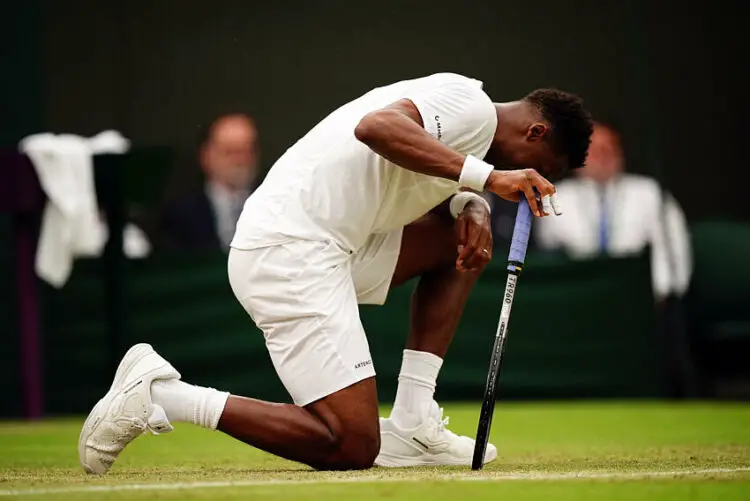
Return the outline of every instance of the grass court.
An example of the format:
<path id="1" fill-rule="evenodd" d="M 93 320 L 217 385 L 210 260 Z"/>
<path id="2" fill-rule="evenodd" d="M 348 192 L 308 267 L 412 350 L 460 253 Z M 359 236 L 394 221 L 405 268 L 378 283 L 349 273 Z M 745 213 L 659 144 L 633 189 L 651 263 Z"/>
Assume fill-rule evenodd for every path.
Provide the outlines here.
<path id="1" fill-rule="evenodd" d="M 375 469 L 359 472 L 316 472 L 297 464 L 281 460 L 226 437 L 188 425 L 177 425 L 175 431 L 165 436 L 145 436 L 130 445 L 106 477 L 87 476 L 78 465 L 76 444 L 83 418 L 54 419 L 32 424 L 8 422 L 0 424 L 0 499 L 81 501 L 136 500 L 357 500 L 517 500 L 746 500 L 750 499 L 750 403 L 579 402 L 552 402 L 548 403 L 499 403 L 493 421 L 492 440 L 499 448 L 499 458 L 479 473 L 463 467 L 403 469 Z M 445 404 L 452 431 L 474 436 L 480 404 Z"/>

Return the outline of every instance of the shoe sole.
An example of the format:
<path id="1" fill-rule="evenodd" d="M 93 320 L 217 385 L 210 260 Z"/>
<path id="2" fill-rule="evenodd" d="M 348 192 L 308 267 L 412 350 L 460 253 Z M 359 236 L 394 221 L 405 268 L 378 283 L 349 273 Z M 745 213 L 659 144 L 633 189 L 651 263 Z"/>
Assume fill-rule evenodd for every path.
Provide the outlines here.
<path id="1" fill-rule="evenodd" d="M 91 435 L 95 432 L 98 426 L 99 422 L 94 422 L 98 416 L 106 415 L 113 399 L 122 387 L 124 380 L 127 375 L 139 361 L 150 354 L 155 353 L 151 345 L 145 343 L 141 343 L 130 348 L 123 357 L 116 371 L 113 383 L 107 393 L 94 407 L 84 422 L 79 438 L 78 444 L 79 462 L 86 472 L 90 474 L 95 474 L 96 472 L 86 464 L 86 443 Z M 103 414 L 100 410 L 104 410 Z"/>
<path id="2" fill-rule="evenodd" d="M 463 461 L 459 460 L 452 460 L 451 457 L 444 458 L 437 456 L 428 461 L 424 460 L 418 460 L 412 457 L 401 456 L 385 454 L 380 454 L 375 461 L 376 466 L 392 468 L 426 466 L 471 466 L 471 458 Z M 497 451 L 491 457 L 485 456 L 485 465 L 497 459 Z"/>

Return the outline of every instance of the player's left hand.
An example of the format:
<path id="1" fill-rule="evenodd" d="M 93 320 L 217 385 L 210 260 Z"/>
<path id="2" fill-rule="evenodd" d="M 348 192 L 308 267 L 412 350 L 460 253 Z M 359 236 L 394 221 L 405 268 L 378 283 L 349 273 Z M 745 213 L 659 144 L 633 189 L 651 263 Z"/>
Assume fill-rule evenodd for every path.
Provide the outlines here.
<path id="1" fill-rule="evenodd" d="M 480 271 L 492 258 L 492 237 L 490 213 L 483 203 L 470 201 L 455 220 L 456 237 L 458 248 L 458 255 L 455 268 L 460 271 Z"/>

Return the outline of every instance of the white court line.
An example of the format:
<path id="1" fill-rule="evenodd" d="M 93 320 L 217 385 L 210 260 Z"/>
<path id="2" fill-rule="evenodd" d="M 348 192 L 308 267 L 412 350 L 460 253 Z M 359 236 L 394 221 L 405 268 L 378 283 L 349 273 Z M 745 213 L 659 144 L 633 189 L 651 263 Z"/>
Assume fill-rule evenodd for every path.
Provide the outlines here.
<path id="1" fill-rule="evenodd" d="M 214 481 L 196 482 L 98 485 L 90 486 L 82 485 L 70 487 L 21 489 L 0 490 L 0 496 L 46 495 L 72 493 L 94 493 L 124 491 L 161 491 L 203 489 L 234 487 L 275 486 L 324 484 L 421 482 L 434 480 L 441 481 L 499 482 L 506 481 L 553 481 L 598 479 L 613 480 L 644 479 L 664 477 L 686 477 L 716 474 L 728 474 L 744 472 L 750 472 L 750 467 L 739 467 L 737 468 L 719 468 L 669 471 L 617 472 L 585 472 L 551 473 L 532 472 L 524 473 L 464 473 L 433 476 L 417 475 L 401 477 L 391 476 L 366 475 L 347 477 L 333 477 L 305 480 L 280 479 L 237 481 Z"/>

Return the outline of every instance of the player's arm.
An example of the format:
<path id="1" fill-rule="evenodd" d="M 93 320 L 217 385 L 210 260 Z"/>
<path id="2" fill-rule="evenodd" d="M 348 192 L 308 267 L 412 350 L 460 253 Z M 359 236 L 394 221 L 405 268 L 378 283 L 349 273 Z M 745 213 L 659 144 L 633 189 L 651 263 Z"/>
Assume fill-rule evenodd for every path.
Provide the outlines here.
<path id="1" fill-rule="evenodd" d="M 450 211 L 450 203 L 452 196 L 430 210 L 430 213 L 438 216 L 444 219 L 449 221 L 453 219 L 452 215 Z"/>
<path id="2" fill-rule="evenodd" d="M 491 226 L 491 208 L 486 200 L 473 190 L 462 188 L 461 192 L 454 195 L 432 209 L 430 213 L 448 221 L 454 221 L 454 227 L 458 253 L 456 261 L 456 268 L 460 271 L 473 271 L 482 269 L 491 259 L 492 255 L 493 241 Z M 471 194 L 470 198 L 465 195 Z"/>
<path id="3" fill-rule="evenodd" d="M 451 220 L 455 219 L 451 211 L 451 201 L 455 195 L 453 195 L 447 199 L 433 208 L 430 212 L 431 213 L 436 215 L 447 220 Z M 490 211 L 489 206 L 484 204 L 479 201 L 471 200 L 467 203 L 473 204 L 477 204 L 478 207 L 482 207 L 487 208 L 488 213 Z M 461 191 L 471 192 L 481 196 L 481 193 L 471 190 L 467 188 L 461 188 Z"/>
<path id="4" fill-rule="evenodd" d="M 355 128 L 355 137 L 377 153 L 393 163 L 407 169 L 424 174 L 458 181 L 465 160 L 465 156 L 445 145 L 424 130 L 422 118 L 415 104 L 410 99 L 402 99 L 382 109 L 370 113 L 363 118 Z"/>
<path id="5" fill-rule="evenodd" d="M 408 99 L 403 99 L 363 117 L 356 127 L 354 133 L 356 138 L 377 153 L 398 166 L 419 173 L 448 179 L 459 182 L 463 171 L 472 162 L 467 162 L 467 157 L 438 140 L 425 130 L 422 116 L 414 103 Z M 535 188 L 542 195 L 550 195 L 554 193 L 554 186 L 533 169 L 508 171 L 492 170 L 484 179 L 482 186 L 468 186 L 478 191 L 486 189 L 506 199 L 517 200 L 518 192 L 523 192 L 529 201 L 531 207 L 537 207 Z M 540 207 L 535 211 L 537 216 L 543 217 L 542 211 Z M 472 165 L 477 165 L 475 158 Z"/>

